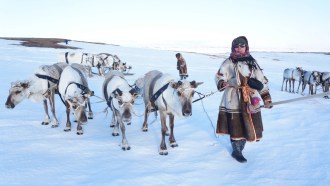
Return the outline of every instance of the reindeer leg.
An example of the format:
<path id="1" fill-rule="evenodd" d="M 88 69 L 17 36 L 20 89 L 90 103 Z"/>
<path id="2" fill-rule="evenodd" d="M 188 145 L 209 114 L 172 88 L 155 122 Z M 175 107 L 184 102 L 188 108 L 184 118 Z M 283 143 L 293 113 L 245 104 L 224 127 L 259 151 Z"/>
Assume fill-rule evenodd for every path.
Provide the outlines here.
<path id="1" fill-rule="evenodd" d="M 302 89 L 301 94 L 304 95 L 303 93 L 305 89 L 306 85 L 306 82 L 302 82 Z"/>
<path id="2" fill-rule="evenodd" d="M 170 135 L 169 140 L 171 147 L 178 147 L 178 143 L 177 145 L 174 135 L 173 131 L 174 133 L 174 116 L 175 115 L 171 114 L 169 116 L 170 132 Z"/>
<path id="3" fill-rule="evenodd" d="M 293 80 L 292 83 L 292 93 L 295 93 L 294 88 L 295 80 Z"/>
<path id="4" fill-rule="evenodd" d="M 75 134 L 80 135 L 84 134 L 83 133 L 83 129 L 81 125 L 81 121 L 79 119 L 77 122 L 77 133 Z"/>
<path id="5" fill-rule="evenodd" d="M 67 116 L 66 129 L 65 127 L 64 131 L 67 132 L 71 131 L 71 127 L 70 116 L 70 106 L 68 102 L 66 102 L 66 112 Z"/>
<path id="6" fill-rule="evenodd" d="M 47 99 L 44 99 L 43 102 L 45 114 L 44 121 L 42 121 L 41 125 L 48 125 L 50 122 L 50 117 L 48 111 Z"/>
<path id="7" fill-rule="evenodd" d="M 298 86 L 296 93 L 300 92 L 299 91 L 299 88 L 301 84 L 301 81 L 299 81 Z"/>
<path id="8" fill-rule="evenodd" d="M 92 67 L 88 66 L 88 72 L 90 79 L 92 76 Z"/>
<path id="9" fill-rule="evenodd" d="M 161 141 L 159 154 L 162 155 L 168 155 L 168 153 L 165 141 L 166 127 L 166 117 L 165 113 L 164 113 L 160 111 L 161 125 L 161 129 L 162 139 Z"/>
<path id="10" fill-rule="evenodd" d="M 88 119 L 93 119 L 93 112 L 91 108 L 90 98 L 87 98 L 87 103 L 89 112 L 88 110 Z"/>
<path id="11" fill-rule="evenodd" d="M 147 119 L 148 121 L 149 111 L 148 106 L 146 106 L 145 109 L 144 116 L 144 120 L 143 124 L 142 129 L 143 132 L 147 132 L 148 130 L 148 126 Z"/>
<path id="12" fill-rule="evenodd" d="M 318 93 L 317 92 L 317 85 L 315 83 L 315 89 L 314 94 Z"/>
<path id="13" fill-rule="evenodd" d="M 110 127 L 115 127 L 115 125 L 116 119 L 115 121 L 116 117 L 115 119 L 115 114 L 116 113 L 112 112 L 112 118 L 111 122 Z"/>
<path id="14" fill-rule="evenodd" d="M 285 79 L 284 77 L 283 79 L 281 91 L 283 91 L 283 87 Z"/>
<path id="15" fill-rule="evenodd" d="M 101 70 L 102 76 L 105 76 L 105 70 L 104 66 L 101 66 Z"/>
<path id="16" fill-rule="evenodd" d="M 119 121 L 122 134 L 122 142 L 121 146 L 122 150 L 130 150 L 130 147 L 127 140 L 125 131 L 126 129 L 125 125 L 122 121 L 121 116 L 119 120 Z"/>
<path id="17" fill-rule="evenodd" d="M 285 91 L 287 91 L 287 87 L 288 79 L 286 79 L 286 84 Z"/>
<path id="18" fill-rule="evenodd" d="M 51 111 L 53 115 L 54 120 L 53 118 L 53 123 L 52 128 L 54 128 L 58 127 L 59 123 L 58 124 L 58 120 L 55 113 L 55 105 L 54 96 L 55 92 L 53 91 L 50 92 L 49 100 L 51 108 Z"/>
<path id="19" fill-rule="evenodd" d="M 120 117 L 118 117 L 119 115 L 118 111 L 117 111 L 114 109 L 116 119 L 117 119 L 116 125 L 114 127 L 112 134 L 114 136 L 119 136 L 119 121 Z"/>
<path id="20" fill-rule="evenodd" d="M 291 79 L 289 79 L 289 92 L 291 92 Z"/>

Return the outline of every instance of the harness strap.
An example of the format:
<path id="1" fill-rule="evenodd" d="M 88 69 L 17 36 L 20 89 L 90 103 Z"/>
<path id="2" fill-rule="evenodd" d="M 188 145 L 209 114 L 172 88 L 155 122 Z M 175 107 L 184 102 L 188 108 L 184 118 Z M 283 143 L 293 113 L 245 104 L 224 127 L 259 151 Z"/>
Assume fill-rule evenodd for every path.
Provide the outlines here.
<path id="1" fill-rule="evenodd" d="M 150 99 L 151 102 L 155 102 L 158 98 L 168 87 L 168 85 L 171 83 L 168 83 L 166 84 L 162 87 L 154 94 L 152 96 Z"/>
<path id="2" fill-rule="evenodd" d="M 108 84 L 110 81 L 114 76 L 110 76 L 112 77 L 106 79 L 104 83 L 103 90 L 103 94 L 104 92 L 105 99 L 107 103 L 108 107 L 110 107 L 112 111 L 111 105 L 112 99 L 112 97 L 108 95 L 107 88 Z"/>
<path id="3" fill-rule="evenodd" d="M 44 79 L 52 82 L 53 83 L 57 84 L 59 81 L 59 80 L 46 75 L 36 74 L 35 75 L 39 78 Z"/>
<path id="4" fill-rule="evenodd" d="M 65 52 L 65 60 L 67 64 L 69 64 L 68 57 L 68 53 L 70 52 Z"/>
<path id="5" fill-rule="evenodd" d="M 72 84 L 78 85 L 76 86 L 81 89 L 83 92 L 83 93 L 87 93 L 86 90 L 89 91 L 89 88 L 79 83 L 74 82 L 70 82 L 67 86 L 65 90 L 65 94 L 67 91 L 68 87 Z"/>

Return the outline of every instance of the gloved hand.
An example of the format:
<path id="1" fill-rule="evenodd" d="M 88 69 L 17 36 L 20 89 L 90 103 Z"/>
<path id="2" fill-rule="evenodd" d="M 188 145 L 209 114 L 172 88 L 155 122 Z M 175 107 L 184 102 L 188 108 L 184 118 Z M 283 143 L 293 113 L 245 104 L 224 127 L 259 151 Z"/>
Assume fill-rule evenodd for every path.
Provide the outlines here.
<path id="1" fill-rule="evenodd" d="M 269 104 L 272 103 L 271 99 L 265 99 L 264 102 L 264 108 L 266 108 L 271 109 L 273 106 Z"/>

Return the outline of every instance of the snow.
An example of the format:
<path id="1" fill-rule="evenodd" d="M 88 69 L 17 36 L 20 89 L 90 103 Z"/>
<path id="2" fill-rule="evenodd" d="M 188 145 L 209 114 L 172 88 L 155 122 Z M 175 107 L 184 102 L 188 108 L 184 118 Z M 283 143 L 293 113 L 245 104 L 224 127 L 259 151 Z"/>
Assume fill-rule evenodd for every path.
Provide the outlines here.
<path id="1" fill-rule="evenodd" d="M 193 116 L 186 118 L 175 118 L 175 137 L 179 146 L 175 148 L 168 147 L 169 154 L 161 157 L 158 153 L 161 137 L 159 116 L 156 121 L 152 113 L 149 118 L 149 132 L 141 132 L 143 117 L 143 100 L 138 98 L 135 107 L 136 114 L 132 120 L 132 124 L 126 127 L 126 135 L 132 150 L 124 151 L 120 149 L 121 136 L 112 137 L 112 130 L 109 126 L 111 121 L 111 111 L 107 114 L 103 112 L 107 104 L 96 97 L 91 98 L 94 119 L 83 125 L 84 134 L 80 136 L 76 135 L 76 123 L 72 122 L 72 132 L 64 132 L 66 119 L 65 108 L 58 96 L 56 96 L 56 111 L 60 124 L 58 128 L 41 125 L 44 113 L 42 104 L 25 100 L 13 109 L 7 109 L 4 105 L 7 98 L 11 82 L 28 79 L 40 65 L 56 63 L 58 52 L 65 52 L 70 50 L 43 48 L 31 48 L 14 45 L 20 42 L 0 40 L 1 65 L 0 74 L 0 95 L 3 105 L 0 109 L 0 185 L 267 185 L 327 185 L 330 180 L 330 125 L 329 120 L 330 100 L 318 98 L 278 105 L 271 109 L 263 109 L 262 114 L 264 125 L 264 137 L 259 143 L 247 143 L 243 153 L 249 162 L 240 164 L 231 157 L 231 148 L 228 136 L 214 134 L 220 100 L 223 93 L 218 92 L 193 104 Z M 307 53 L 252 52 L 268 79 L 273 102 L 301 97 L 302 95 L 280 91 L 282 83 L 282 73 L 284 69 L 299 66 L 306 70 L 330 71 L 329 67 L 330 55 Z M 175 51 L 171 51 L 85 43 L 71 42 L 70 45 L 82 48 L 82 52 L 116 54 L 134 68 L 130 71 L 135 75 L 125 77 L 131 84 L 150 70 L 159 70 L 177 76 Z M 222 53 L 217 56 L 184 52 L 183 55 L 188 63 L 189 80 L 204 81 L 196 90 L 205 94 L 215 91 L 214 75 L 228 53 Z M 102 97 L 101 89 L 104 78 L 95 75 L 88 79 L 91 90 L 95 91 L 95 95 Z M 197 93 L 194 99 L 198 98 Z"/>

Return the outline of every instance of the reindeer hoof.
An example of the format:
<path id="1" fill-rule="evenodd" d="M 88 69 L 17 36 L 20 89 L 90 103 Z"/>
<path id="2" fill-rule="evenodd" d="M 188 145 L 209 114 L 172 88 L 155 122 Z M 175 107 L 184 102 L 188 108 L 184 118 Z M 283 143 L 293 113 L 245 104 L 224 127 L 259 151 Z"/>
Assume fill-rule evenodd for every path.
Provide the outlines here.
<path id="1" fill-rule="evenodd" d="M 83 135 L 83 131 L 77 131 L 77 133 L 75 134 L 79 135 Z"/>
<path id="2" fill-rule="evenodd" d="M 110 125 L 111 128 L 115 127 L 115 125 Z"/>
<path id="3" fill-rule="evenodd" d="M 142 128 L 143 133 L 144 132 L 148 132 L 148 128 Z"/>
<path id="4" fill-rule="evenodd" d="M 173 148 L 178 147 L 178 145 L 175 141 L 174 143 L 172 143 L 169 145 Z"/>
<path id="5" fill-rule="evenodd" d="M 53 128 L 57 128 L 58 126 L 58 124 L 50 126 Z"/>
<path id="6" fill-rule="evenodd" d="M 88 114 L 88 119 L 93 119 L 93 114 L 94 113 L 90 112 Z"/>
<path id="7" fill-rule="evenodd" d="M 131 125 L 131 122 L 130 122 L 128 123 L 127 124 L 127 125 Z"/>
<path id="8" fill-rule="evenodd" d="M 71 130 L 71 128 L 67 127 L 63 130 L 66 132 L 72 131 Z"/>
<path id="9" fill-rule="evenodd" d="M 119 136 L 119 133 L 112 133 L 112 136 Z"/>
<path id="10" fill-rule="evenodd" d="M 162 150 L 158 153 L 161 155 L 168 155 L 168 154 L 167 150 Z"/>
<path id="11" fill-rule="evenodd" d="M 126 146 L 128 147 L 122 147 L 123 152 L 124 151 L 132 149 L 129 147 L 131 146 Z"/>
<path id="12" fill-rule="evenodd" d="M 43 125 L 48 125 L 50 123 L 48 122 L 44 122 L 44 121 L 40 124 Z"/>

